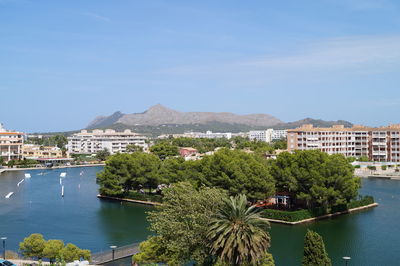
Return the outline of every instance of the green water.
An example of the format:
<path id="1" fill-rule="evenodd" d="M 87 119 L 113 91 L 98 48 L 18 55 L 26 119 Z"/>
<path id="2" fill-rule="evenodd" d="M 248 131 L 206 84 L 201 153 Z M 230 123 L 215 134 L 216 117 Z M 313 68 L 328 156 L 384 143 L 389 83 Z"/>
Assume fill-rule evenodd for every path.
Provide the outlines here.
<path id="1" fill-rule="evenodd" d="M 32 233 L 40 232 L 48 239 L 62 239 L 66 242 L 72 242 L 83 248 L 90 249 L 95 252 L 105 250 L 111 245 L 119 246 L 144 240 L 149 234 L 145 211 L 152 209 L 141 205 L 106 201 L 97 199 L 97 186 L 95 182 L 95 173 L 102 169 L 98 167 L 47 170 L 40 176 L 41 170 L 29 171 L 32 177 L 25 180 L 23 171 L 0 174 L 0 236 L 7 236 L 7 249 L 18 250 L 18 244 L 23 238 Z M 305 225 L 295 226 L 287 226 L 272 224 L 271 229 L 272 246 L 270 250 L 274 256 L 277 265 L 300 265 L 302 253 L 304 235 L 308 227 L 316 231 L 324 237 L 327 249 L 334 265 L 344 265 L 343 256 L 349 256 L 353 258 L 348 265 L 400 265 L 400 253 L 398 249 L 400 245 L 400 213 L 399 209 L 400 197 L 400 181 L 369 179 L 364 179 L 361 193 L 373 195 L 380 206 L 374 209 Z M 59 181 L 60 172 L 67 172 L 67 176 L 63 181 L 65 188 L 65 197 L 61 198 L 61 187 Z M 4 196 L 12 191 L 14 195 L 7 200 Z M 16 184 L 24 179 L 19 188 Z M 122 261 L 119 265 L 130 262 Z"/>

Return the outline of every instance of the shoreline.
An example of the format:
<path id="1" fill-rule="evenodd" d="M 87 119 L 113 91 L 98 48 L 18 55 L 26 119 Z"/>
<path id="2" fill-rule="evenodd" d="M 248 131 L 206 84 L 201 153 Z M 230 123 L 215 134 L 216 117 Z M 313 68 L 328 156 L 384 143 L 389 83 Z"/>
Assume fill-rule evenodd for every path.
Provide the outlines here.
<path id="1" fill-rule="evenodd" d="M 359 211 L 365 210 L 379 206 L 379 204 L 375 202 L 371 204 L 354 208 L 346 210 L 346 211 L 337 212 L 320 216 L 293 222 L 286 221 L 266 218 L 261 218 L 268 221 L 272 223 L 282 224 L 289 225 L 296 225 L 308 223 L 337 216 L 341 215 L 348 214 Z M 98 194 L 97 197 L 100 199 L 105 199 L 118 201 L 123 202 L 137 203 L 138 204 L 154 206 L 158 206 L 162 205 L 162 203 L 147 201 L 137 200 L 124 198 L 120 198 L 108 196 L 106 196 Z"/>
<path id="2" fill-rule="evenodd" d="M 337 212 L 320 216 L 302 220 L 294 222 L 285 221 L 266 218 L 261 218 L 268 221 L 272 223 L 282 224 L 289 225 L 296 225 L 308 223 L 313 222 L 319 220 L 325 219 L 338 216 L 341 215 L 348 214 L 359 211 L 365 210 L 379 206 L 380 205 L 376 202 L 371 204 L 346 210 L 346 211 Z"/>
<path id="3" fill-rule="evenodd" d="M 140 204 L 145 205 L 157 206 L 162 205 L 162 203 L 156 202 L 147 201 L 137 200 L 125 198 L 120 198 L 108 196 L 104 196 L 104 195 L 99 194 L 96 196 L 100 199 L 105 199 L 118 201 L 123 202 L 127 202 Z"/>
<path id="4" fill-rule="evenodd" d="M 58 169 L 71 168 L 88 167 L 105 166 L 104 162 L 100 164 L 96 164 L 80 165 L 61 166 L 47 167 L 38 167 L 20 168 L 8 168 L 0 169 L 0 174 L 4 172 L 20 171 L 35 170 L 45 170 Z"/>

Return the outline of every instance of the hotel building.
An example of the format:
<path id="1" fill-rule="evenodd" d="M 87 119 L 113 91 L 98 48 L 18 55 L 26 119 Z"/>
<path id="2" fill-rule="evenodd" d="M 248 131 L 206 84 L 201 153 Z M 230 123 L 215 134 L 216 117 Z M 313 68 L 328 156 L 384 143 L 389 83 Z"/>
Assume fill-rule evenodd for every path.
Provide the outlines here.
<path id="1" fill-rule="evenodd" d="M 22 147 L 24 140 L 24 133 L 18 132 L 14 132 L 8 131 L 4 128 L 2 124 L 0 122 L 0 157 L 5 161 L 15 160 L 19 160 L 22 159 Z"/>
<path id="2" fill-rule="evenodd" d="M 320 150 L 329 154 L 341 154 L 347 157 L 351 156 L 358 158 L 362 156 L 368 157 L 370 161 L 391 162 L 400 162 L 400 125 L 392 125 L 384 127 L 374 128 L 356 125 L 351 128 L 346 128 L 342 125 L 336 125 L 330 128 L 315 128 L 311 125 L 305 125 L 295 129 L 288 130 L 287 141 L 288 151 L 301 150 Z"/>
<path id="3" fill-rule="evenodd" d="M 148 148 L 146 143 L 147 137 L 136 133 L 132 132 L 128 129 L 122 132 L 117 132 L 111 129 L 101 130 L 96 129 L 91 132 L 83 130 L 79 133 L 74 134 L 68 138 L 68 143 L 67 148 L 69 153 L 88 154 L 94 154 L 102 150 L 107 149 L 111 154 L 118 153 L 118 152 L 122 153 L 126 152 L 126 146 L 131 145 L 136 145 L 144 148 L 144 149 Z"/>
<path id="4" fill-rule="evenodd" d="M 248 136 L 250 140 L 254 140 L 263 141 L 269 143 L 275 140 L 285 139 L 287 135 L 287 130 L 275 130 L 271 128 L 272 129 L 262 130 L 250 131 L 248 134 Z"/>
<path id="5" fill-rule="evenodd" d="M 37 160 L 35 159 L 52 158 L 63 158 L 63 153 L 61 149 L 55 146 L 44 146 L 32 144 L 24 144 L 22 148 L 23 153 L 23 157 L 27 159 L 32 159 Z"/>

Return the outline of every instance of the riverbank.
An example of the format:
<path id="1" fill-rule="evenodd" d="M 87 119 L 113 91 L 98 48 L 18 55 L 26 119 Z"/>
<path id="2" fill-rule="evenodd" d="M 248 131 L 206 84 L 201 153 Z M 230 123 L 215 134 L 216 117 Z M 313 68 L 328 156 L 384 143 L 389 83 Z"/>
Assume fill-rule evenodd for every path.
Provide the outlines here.
<path id="1" fill-rule="evenodd" d="M 101 199 L 115 200 L 116 201 L 125 202 L 136 203 L 145 205 L 149 205 L 153 206 L 162 205 L 161 203 L 148 201 L 137 200 L 124 198 L 120 198 L 108 196 L 106 196 L 98 194 L 97 197 Z"/>
<path id="2" fill-rule="evenodd" d="M 4 172 L 19 171 L 38 170 L 45 170 L 58 169 L 71 168 L 88 167 L 105 166 L 104 162 L 100 164 L 91 164 L 79 165 L 61 166 L 55 166 L 50 168 L 48 167 L 40 167 L 22 168 L 8 168 L 0 169 L 0 174 Z"/>

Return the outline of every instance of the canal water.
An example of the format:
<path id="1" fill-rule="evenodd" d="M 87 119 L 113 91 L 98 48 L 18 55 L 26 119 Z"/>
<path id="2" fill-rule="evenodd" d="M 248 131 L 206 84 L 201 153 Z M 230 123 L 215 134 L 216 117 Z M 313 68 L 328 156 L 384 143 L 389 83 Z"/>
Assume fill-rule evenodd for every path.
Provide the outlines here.
<path id="1" fill-rule="evenodd" d="M 146 212 L 152 208 L 140 205 L 100 200 L 96 197 L 98 187 L 95 181 L 97 172 L 101 170 L 101 167 L 78 168 L 8 172 L 0 175 L 0 236 L 7 236 L 7 249 L 16 250 L 23 238 L 33 233 L 42 233 L 46 239 L 62 239 L 66 243 L 70 242 L 94 252 L 106 250 L 112 245 L 120 246 L 145 240 L 149 234 Z M 272 241 L 271 251 L 277 265 L 301 265 L 304 236 L 308 228 L 314 230 L 323 236 L 329 254 L 334 265 L 345 265 L 342 256 L 348 256 L 352 258 L 349 265 L 400 265 L 400 224 L 400 181 L 373 179 L 363 179 L 361 193 L 374 196 L 380 206 L 374 209 L 299 226 L 288 226 L 272 224 L 270 230 Z M 61 180 L 64 187 L 64 197 L 61 196 L 60 173 L 66 172 L 66 177 Z M 8 200 L 4 197 L 10 192 L 15 192 Z M 29 173 L 32 178 L 25 178 L 23 173 Z"/>

